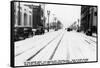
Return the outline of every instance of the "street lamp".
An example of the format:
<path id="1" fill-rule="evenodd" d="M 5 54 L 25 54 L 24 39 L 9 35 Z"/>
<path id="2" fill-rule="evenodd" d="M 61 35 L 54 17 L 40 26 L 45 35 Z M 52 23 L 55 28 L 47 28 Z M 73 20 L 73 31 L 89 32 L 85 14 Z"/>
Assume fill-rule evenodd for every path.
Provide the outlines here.
<path id="1" fill-rule="evenodd" d="M 48 33 L 49 31 L 49 20 L 50 12 L 51 11 L 47 10 L 48 20 Z"/>
<path id="2" fill-rule="evenodd" d="M 57 18 L 56 17 L 54 18 L 55 22 L 55 30 L 57 30 L 57 21 L 56 23 Z"/>
<path id="3" fill-rule="evenodd" d="M 80 30 L 80 27 L 79 20 L 78 18 L 78 28 L 77 32 L 81 31 Z"/>
<path id="4" fill-rule="evenodd" d="M 18 2 L 18 25 L 20 25 L 20 2 Z"/>

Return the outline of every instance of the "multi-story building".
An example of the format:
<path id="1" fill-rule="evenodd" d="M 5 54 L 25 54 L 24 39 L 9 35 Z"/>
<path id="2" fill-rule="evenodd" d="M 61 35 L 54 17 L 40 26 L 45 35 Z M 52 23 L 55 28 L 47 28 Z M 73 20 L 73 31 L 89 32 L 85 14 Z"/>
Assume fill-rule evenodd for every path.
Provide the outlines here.
<path id="1" fill-rule="evenodd" d="M 15 4 L 15 14 L 14 12 L 15 16 L 15 27 L 20 26 L 24 26 L 28 27 L 32 26 L 32 17 L 33 11 L 32 13 L 32 8 L 29 7 L 24 4 L 26 3 L 15 2 L 14 6 Z"/>
<path id="2" fill-rule="evenodd" d="M 19 2 L 14 2 L 14 9 L 13 7 L 14 11 L 14 15 L 13 13 L 14 17 L 13 15 L 14 19 L 13 17 L 14 21 L 14 30 L 15 32 L 14 31 L 15 35 L 16 38 L 14 39 L 20 38 L 24 39 L 25 38 L 32 36 L 36 34 L 43 34 L 44 32 L 44 26 L 45 28 L 44 24 L 45 26 L 44 17 L 44 6 L 46 6 L 38 3 L 38 4 L 31 3 Z"/>
<path id="3" fill-rule="evenodd" d="M 34 28 L 40 25 L 40 26 L 44 26 L 45 22 L 44 21 L 44 9 L 45 5 L 40 4 L 34 5 L 35 4 L 30 4 L 22 2 L 15 2 L 14 6 L 15 4 L 15 14 L 14 12 L 15 16 L 15 27 L 20 26 L 24 26 L 29 27 L 30 26 Z"/>
<path id="4" fill-rule="evenodd" d="M 97 7 L 95 6 L 81 6 L 81 22 L 80 27 L 81 31 L 87 32 L 85 31 L 90 30 L 91 30 L 92 33 L 97 33 Z"/>

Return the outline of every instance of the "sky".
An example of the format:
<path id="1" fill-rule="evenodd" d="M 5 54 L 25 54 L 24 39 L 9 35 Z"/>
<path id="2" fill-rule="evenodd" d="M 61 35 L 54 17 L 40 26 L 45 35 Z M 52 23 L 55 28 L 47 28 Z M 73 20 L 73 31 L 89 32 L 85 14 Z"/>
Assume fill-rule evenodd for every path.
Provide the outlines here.
<path id="1" fill-rule="evenodd" d="M 77 19 L 80 19 L 81 7 L 82 6 L 68 5 L 64 5 L 50 4 L 46 4 L 45 7 L 45 16 L 47 17 L 47 10 L 50 10 L 50 20 L 49 18 L 50 21 L 51 22 L 52 22 L 54 17 L 58 17 L 56 18 L 61 21 L 65 28 L 66 27 L 70 26 L 73 22 L 77 21 Z M 48 19 L 48 18 L 47 18 L 47 19 Z"/>

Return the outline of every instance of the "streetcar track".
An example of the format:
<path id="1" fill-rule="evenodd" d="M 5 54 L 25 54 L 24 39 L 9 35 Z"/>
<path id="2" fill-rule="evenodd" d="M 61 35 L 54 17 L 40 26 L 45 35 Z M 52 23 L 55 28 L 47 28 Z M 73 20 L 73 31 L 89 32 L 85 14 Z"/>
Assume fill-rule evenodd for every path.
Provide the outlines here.
<path id="1" fill-rule="evenodd" d="M 18 48 L 24 45 L 20 45 L 15 47 Z M 27 39 L 21 41 L 25 41 L 29 39 L 28 37 Z M 39 39 L 41 39 L 42 36 L 41 35 Z M 37 37 L 36 35 L 35 37 Z M 32 38 L 34 38 L 33 36 Z"/>
<path id="2" fill-rule="evenodd" d="M 54 57 L 56 50 L 57 50 L 60 43 L 64 35 L 64 32 L 63 34 L 56 47 L 54 50 L 54 51 L 49 59 L 50 60 L 52 60 L 53 56 Z"/>
<path id="3" fill-rule="evenodd" d="M 91 39 L 90 40 L 95 43 L 97 42 Z"/>
<path id="4" fill-rule="evenodd" d="M 84 39 L 87 43 L 91 45 L 92 49 L 95 50 L 94 48 L 96 47 L 88 41 Z"/>
<path id="5" fill-rule="evenodd" d="M 21 52 L 21 53 L 16 54 L 15 57 L 16 57 L 26 52 L 34 47 L 34 46 L 26 50 Z"/>
<path id="6" fill-rule="evenodd" d="M 28 50 L 32 49 L 34 46 L 26 50 L 21 52 L 21 53 L 18 53 L 17 55 L 15 55 L 16 58 L 18 56 L 28 51 Z M 59 36 L 58 34 L 56 37 L 53 38 L 53 39 L 51 40 L 52 42 L 55 38 Z M 48 44 L 45 45 L 48 45 L 50 43 L 48 42 Z M 51 42 L 50 42 L 51 43 Z M 41 48 L 42 49 L 42 48 Z"/>
<path id="7" fill-rule="evenodd" d="M 46 47 L 53 41 L 59 36 L 59 34 L 50 41 L 43 47 L 37 52 L 32 56 L 25 61 L 29 61 L 33 58 L 39 53 Z"/>
<path id="8" fill-rule="evenodd" d="M 93 40 L 85 37 L 85 39 L 89 40 L 95 43 L 97 42 Z"/>
<path id="9" fill-rule="evenodd" d="M 89 44 L 93 46 L 91 47 L 94 47 L 93 42 L 92 44 L 89 40 L 88 42 L 87 39 L 83 39 Z"/>
<path id="10" fill-rule="evenodd" d="M 84 39 L 88 44 L 92 44 L 91 43 Z"/>

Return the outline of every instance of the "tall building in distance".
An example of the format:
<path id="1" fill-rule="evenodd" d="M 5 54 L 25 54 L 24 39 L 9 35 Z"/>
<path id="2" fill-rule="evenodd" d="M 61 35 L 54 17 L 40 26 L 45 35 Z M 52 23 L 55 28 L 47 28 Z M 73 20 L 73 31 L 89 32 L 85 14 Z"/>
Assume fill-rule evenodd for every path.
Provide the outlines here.
<path id="1" fill-rule="evenodd" d="M 81 31 L 87 32 L 89 29 L 91 32 L 92 33 L 97 33 L 97 6 L 81 6 L 81 22 L 80 27 Z"/>

